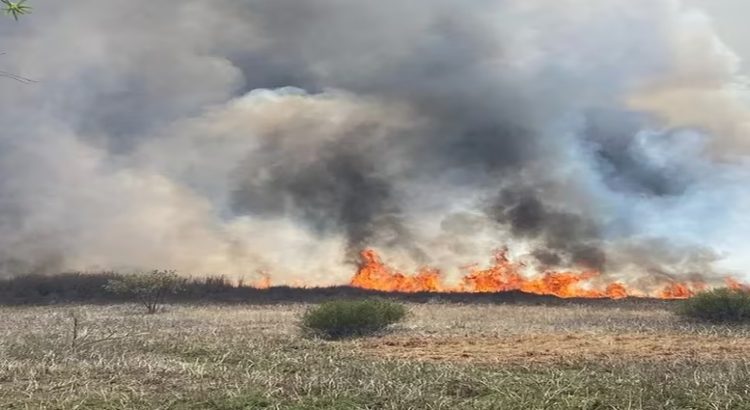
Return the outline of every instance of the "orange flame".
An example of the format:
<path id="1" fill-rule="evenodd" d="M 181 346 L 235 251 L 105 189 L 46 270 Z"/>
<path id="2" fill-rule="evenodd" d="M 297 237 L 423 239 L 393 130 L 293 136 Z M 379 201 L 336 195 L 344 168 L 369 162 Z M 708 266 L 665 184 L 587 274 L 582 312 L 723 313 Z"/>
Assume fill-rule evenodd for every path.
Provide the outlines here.
<path id="1" fill-rule="evenodd" d="M 725 280 L 727 287 L 734 290 L 741 291 L 750 292 L 750 285 L 744 284 L 741 283 L 732 278 L 726 278 Z"/>
<path id="2" fill-rule="evenodd" d="M 359 271 L 351 282 L 351 286 L 367 289 L 394 292 L 438 292 L 443 290 L 440 281 L 439 272 L 432 270 L 424 270 L 413 276 L 407 276 L 397 272 L 393 271 L 382 263 L 377 253 L 373 250 L 366 250 L 361 253 L 362 261 Z"/>
<path id="3" fill-rule="evenodd" d="M 261 279 L 254 284 L 253 287 L 257 289 L 268 289 L 272 287 L 271 275 L 266 272 L 259 272 Z"/>
<path id="4" fill-rule="evenodd" d="M 541 295 L 551 295 L 563 298 L 605 298 L 618 299 L 631 296 L 667 299 L 687 299 L 708 286 L 704 283 L 698 282 L 681 283 L 677 282 L 666 283 L 660 290 L 646 292 L 631 288 L 620 282 L 609 283 L 605 286 L 594 287 L 594 279 L 601 277 L 599 272 L 595 270 L 578 272 L 556 271 L 548 271 L 534 278 L 527 278 L 521 274 L 524 264 L 511 262 L 505 250 L 498 252 L 493 265 L 483 270 L 475 266 L 466 268 L 468 272 L 457 286 L 444 285 L 439 270 L 424 267 L 415 275 L 405 275 L 384 264 L 376 251 L 368 249 L 361 253 L 361 262 L 359 270 L 350 283 L 353 287 L 379 291 L 412 293 L 417 292 L 452 292 L 485 293 L 516 291 Z M 746 287 L 732 279 L 728 279 L 728 286 L 738 288 Z"/>

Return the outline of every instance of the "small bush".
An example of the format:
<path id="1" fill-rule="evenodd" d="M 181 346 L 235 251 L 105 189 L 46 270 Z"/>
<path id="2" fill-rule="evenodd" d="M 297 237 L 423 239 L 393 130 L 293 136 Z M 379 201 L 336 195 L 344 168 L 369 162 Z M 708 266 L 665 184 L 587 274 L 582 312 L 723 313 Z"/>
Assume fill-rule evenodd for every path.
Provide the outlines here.
<path id="1" fill-rule="evenodd" d="M 177 293 L 184 285 L 185 281 L 179 277 L 174 271 L 163 271 L 155 270 L 150 272 L 127 275 L 109 281 L 105 287 L 106 290 L 119 296 L 130 297 L 136 298 L 140 302 L 146 307 L 147 313 L 152 314 L 157 312 L 169 294 Z"/>
<path id="2" fill-rule="evenodd" d="M 370 335 L 382 331 L 388 326 L 401 320 L 406 314 L 406 309 L 403 305 L 385 300 L 372 299 L 357 301 L 337 301 L 327 302 L 308 310 L 303 316 L 301 326 L 306 334 L 330 339 L 334 339 Z"/>
<path id="3" fill-rule="evenodd" d="M 678 310 L 678 314 L 689 318 L 715 322 L 750 322 L 750 292 L 740 290 L 724 289 L 718 289 L 716 290 L 700 293 L 682 303 Z"/>

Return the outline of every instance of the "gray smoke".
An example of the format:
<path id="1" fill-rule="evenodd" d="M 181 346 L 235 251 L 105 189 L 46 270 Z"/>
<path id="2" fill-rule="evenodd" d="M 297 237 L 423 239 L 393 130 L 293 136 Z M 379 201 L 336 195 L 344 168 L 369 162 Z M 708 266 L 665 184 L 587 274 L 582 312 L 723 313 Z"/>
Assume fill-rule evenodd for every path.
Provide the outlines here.
<path id="1" fill-rule="evenodd" d="M 64 270 L 172 268 L 188 274 L 215 273 L 246 277 L 268 272 L 276 283 L 336 284 L 345 282 L 353 272 L 359 250 L 373 246 L 400 269 L 436 266 L 451 275 L 464 265 L 488 263 L 494 250 L 508 245 L 514 256 L 537 268 L 598 269 L 631 283 L 654 276 L 705 275 L 744 268 L 742 234 L 750 201 L 741 186 L 747 174 L 749 112 L 737 57 L 719 39 L 706 15 L 675 0 L 609 0 L 593 3 L 576 0 L 485 0 L 469 4 L 450 1 L 236 0 L 113 1 L 75 0 L 63 4 L 39 2 L 35 14 L 17 24 L 5 22 L 0 29 L 8 51 L 0 68 L 40 80 L 31 86 L 7 80 L 0 83 L 0 117 L 4 124 L 0 145 L 0 269 L 4 274 Z"/>
<path id="2" fill-rule="evenodd" d="M 584 216 L 568 212 L 555 210 L 540 201 L 540 194 L 531 190 L 506 190 L 499 195 L 492 205 L 491 216 L 496 220 L 509 227 L 511 234 L 515 237 L 526 239 L 536 239 L 541 241 L 541 246 L 533 251 L 533 255 L 543 264 L 555 266 L 570 265 L 596 269 L 605 269 L 605 252 L 599 248 L 602 237 L 595 222 Z"/>

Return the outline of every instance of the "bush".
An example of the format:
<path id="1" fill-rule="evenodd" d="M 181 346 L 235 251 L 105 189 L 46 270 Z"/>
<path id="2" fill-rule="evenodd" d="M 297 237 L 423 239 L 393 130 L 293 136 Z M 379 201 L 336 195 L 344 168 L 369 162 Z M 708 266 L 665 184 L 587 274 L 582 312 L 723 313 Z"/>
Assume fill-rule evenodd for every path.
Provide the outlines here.
<path id="1" fill-rule="evenodd" d="M 150 272 L 127 275 L 109 281 L 105 287 L 106 290 L 119 296 L 130 297 L 134 297 L 146 307 L 147 313 L 152 314 L 157 312 L 166 299 L 167 295 L 177 293 L 183 286 L 185 281 L 179 277 L 174 271 L 163 271 L 155 270 Z"/>
<path id="2" fill-rule="evenodd" d="M 678 310 L 678 314 L 689 318 L 717 322 L 750 322 L 750 292 L 741 290 L 723 289 L 716 290 L 700 293 L 690 299 L 683 301 Z"/>
<path id="3" fill-rule="evenodd" d="M 333 339 L 370 335 L 381 331 L 390 325 L 403 319 L 406 314 L 406 309 L 403 305 L 385 300 L 372 299 L 357 301 L 337 301 L 327 302 L 308 310 L 303 316 L 301 326 L 304 332 L 309 335 Z"/>

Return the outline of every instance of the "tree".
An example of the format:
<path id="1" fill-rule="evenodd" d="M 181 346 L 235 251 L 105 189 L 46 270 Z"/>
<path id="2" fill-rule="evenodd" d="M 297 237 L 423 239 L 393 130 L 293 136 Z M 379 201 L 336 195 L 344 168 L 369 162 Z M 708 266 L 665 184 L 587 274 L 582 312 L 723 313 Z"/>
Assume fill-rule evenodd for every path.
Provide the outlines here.
<path id="1" fill-rule="evenodd" d="M 27 0 L 23 0 L 16 2 L 8 0 L 0 0 L 3 5 L 3 9 L 7 15 L 14 16 L 12 17 L 17 21 L 20 15 L 31 14 L 31 6 L 25 4 Z M 27 78 L 2 70 L 0 70 L 0 77 L 7 77 L 23 83 L 31 83 L 35 82 L 34 80 Z M 5 53 L 0 53 L 1 55 Z"/>
<path id="2" fill-rule="evenodd" d="M 11 15 L 17 21 L 20 15 L 31 14 L 31 6 L 26 5 L 26 0 L 22 0 L 15 2 L 8 0 L 0 0 L 0 2 L 4 5 L 3 9 L 7 15 Z"/>
<path id="3" fill-rule="evenodd" d="M 117 279 L 110 280 L 105 287 L 106 290 L 119 296 L 131 297 L 136 299 L 145 306 L 149 314 L 157 313 L 168 295 L 176 293 L 182 288 L 184 281 L 177 275 L 175 271 L 165 271 L 155 270 L 150 272 L 130 274 Z"/>

